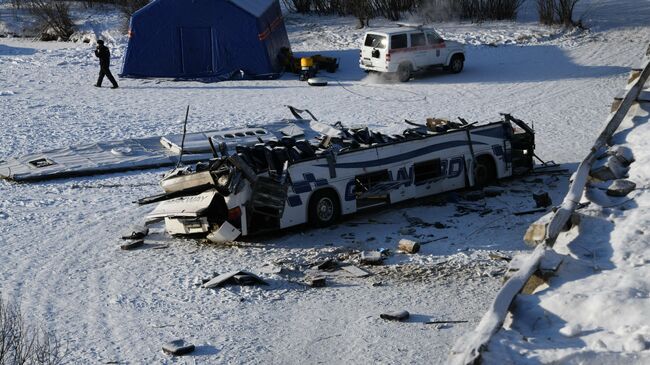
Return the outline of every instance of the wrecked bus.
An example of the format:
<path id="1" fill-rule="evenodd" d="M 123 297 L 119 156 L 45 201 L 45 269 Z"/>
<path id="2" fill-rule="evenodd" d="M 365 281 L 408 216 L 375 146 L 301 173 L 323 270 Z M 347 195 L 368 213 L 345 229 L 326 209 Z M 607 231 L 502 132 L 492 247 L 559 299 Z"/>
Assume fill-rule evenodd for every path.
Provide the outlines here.
<path id="1" fill-rule="evenodd" d="M 239 237 L 308 223 L 317 228 L 333 224 L 342 216 L 375 207 L 463 188 L 486 185 L 492 181 L 526 173 L 533 168 L 534 132 L 525 122 L 503 113 L 502 120 L 482 125 L 469 124 L 459 117 L 460 123 L 430 118 L 425 125 L 408 122 L 410 127 L 401 134 L 390 135 L 372 131 L 365 127 L 346 128 L 340 122 L 330 126 L 313 118 L 309 122 L 310 128 L 319 132 L 314 138 L 308 140 L 297 125 L 291 126 L 272 140 L 258 139 L 257 143 L 238 145 L 230 153 L 224 143 L 229 134 L 210 137 L 214 158 L 208 162 L 173 170 L 162 179 L 163 194 L 143 199 L 141 203 L 160 202 L 147 217 L 148 223 L 164 220 L 166 231 L 173 235 L 204 235 L 213 242 L 231 241 Z M 254 135 L 254 131 L 240 130 L 241 136 Z M 294 116 L 302 118 L 296 109 L 292 108 Z"/>

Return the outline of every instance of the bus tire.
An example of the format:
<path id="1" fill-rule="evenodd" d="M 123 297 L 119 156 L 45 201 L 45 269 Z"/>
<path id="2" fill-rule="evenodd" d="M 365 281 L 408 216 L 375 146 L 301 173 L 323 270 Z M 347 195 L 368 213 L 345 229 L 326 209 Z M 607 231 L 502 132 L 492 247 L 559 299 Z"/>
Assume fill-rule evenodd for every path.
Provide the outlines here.
<path id="1" fill-rule="evenodd" d="M 314 192 L 311 197 L 308 208 L 308 221 L 310 226 L 317 227 L 326 227 L 331 225 L 337 221 L 340 217 L 340 204 L 338 196 L 332 189 L 325 189 Z"/>

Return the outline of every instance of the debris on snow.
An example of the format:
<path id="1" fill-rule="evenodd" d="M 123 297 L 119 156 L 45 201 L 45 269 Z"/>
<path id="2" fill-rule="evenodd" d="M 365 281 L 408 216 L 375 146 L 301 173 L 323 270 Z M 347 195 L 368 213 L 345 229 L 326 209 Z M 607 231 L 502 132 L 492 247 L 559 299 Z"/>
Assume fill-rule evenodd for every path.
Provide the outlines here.
<path id="1" fill-rule="evenodd" d="M 362 264 L 373 265 L 379 265 L 383 263 L 384 258 L 380 252 L 378 251 L 362 251 L 360 257 L 360 261 Z"/>
<path id="2" fill-rule="evenodd" d="M 144 243 L 144 239 L 134 239 L 136 240 L 131 240 L 119 246 L 123 250 L 132 250 L 143 245 Z"/>
<path id="3" fill-rule="evenodd" d="M 398 244 L 398 249 L 403 252 L 406 253 L 413 254 L 417 253 L 420 249 L 420 245 L 418 242 L 406 239 L 401 239 Z"/>
<path id="4" fill-rule="evenodd" d="M 341 268 L 351 274 L 355 277 L 366 277 L 372 275 L 371 273 L 356 266 L 352 265 L 345 265 L 347 266 L 342 266 Z"/>
<path id="5" fill-rule="evenodd" d="M 410 317 L 410 313 L 408 311 L 404 310 L 399 310 L 401 311 L 394 311 L 381 314 L 380 313 L 380 318 L 387 320 L 396 321 L 403 321 L 409 318 Z"/>
<path id="6" fill-rule="evenodd" d="M 325 287 L 326 285 L 326 278 L 322 276 L 318 276 L 320 277 L 310 277 L 306 279 L 306 283 L 311 287 L 316 288 L 321 287 Z"/>
<path id="7" fill-rule="evenodd" d="M 127 240 L 133 240 L 142 239 L 147 236 L 149 232 L 149 228 L 145 226 L 134 226 L 130 228 L 131 229 L 124 234 L 123 234 L 121 238 Z"/>
<path id="8" fill-rule="evenodd" d="M 552 205 L 552 201 L 548 193 L 549 192 L 541 191 L 533 194 L 533 198 L 536 204 L 536 208 L 545 208 Z"/>
<path id="9" fill-rule="evenodd" d="M 162 346 L 163 351 L 169 354 L 176 356 L 181 356 L 192 352 L 195 350 L 195 346 L 193 344 L 189 343 L 182 339 L 178 339 L 173 341 L 166 343 Z"/>
<path id="10" fill-rule="evenodd" d="M 222 274 L 215 277 L 203 285 L 204 288 L 213 288 L 220 287 L 227 284 L 246 285 L 253 285 L 257 284 L 264 285 L 269 285 L 263 280 L 254 274 L 244 271 L 233 271 L 228 273 Z"/>

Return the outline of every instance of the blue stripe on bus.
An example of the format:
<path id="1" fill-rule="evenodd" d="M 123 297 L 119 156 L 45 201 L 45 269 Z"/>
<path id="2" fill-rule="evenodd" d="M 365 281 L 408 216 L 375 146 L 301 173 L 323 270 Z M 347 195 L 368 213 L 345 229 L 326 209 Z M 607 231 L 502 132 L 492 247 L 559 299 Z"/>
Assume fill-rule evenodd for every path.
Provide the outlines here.
<path id="1" fill-rule="evenodd" d="M 363 168 L 381 166 L 399 162 L 415 158 L 426 154 L 450 148 L 468 145 L 468 141 L 451 141 L 433 145 L 432 145 L 405 153 L 376 160 L 345 163 L 336 163 L 335 168 Z M 486 145 L 486 143 L 473 141 L 472 145 Z M 328 167 L 327 164 L 314 165 L 320 167 Z"/>
<path id="2" fill-rule="evenodd" d="M 287 200 L 288 204 L 290 207 L 294 207 L 302 205 L 302 201 L 300 196 L 298 195 L 291 195 L 293 196 L 288 196 Z"/>

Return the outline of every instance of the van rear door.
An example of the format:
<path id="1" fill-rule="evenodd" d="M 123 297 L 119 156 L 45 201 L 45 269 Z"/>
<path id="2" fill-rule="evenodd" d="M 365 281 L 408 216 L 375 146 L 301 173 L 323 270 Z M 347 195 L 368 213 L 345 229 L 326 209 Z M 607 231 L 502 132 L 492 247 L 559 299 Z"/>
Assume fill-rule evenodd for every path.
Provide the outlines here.
<path id="1" fill-rule="evenodd" d="M 361 52 L 361 64 L 367 67 L 378 67 L 385 68 L 386 56 L 388 39 L 386 35 L 371 33 L 367 33 Z"/>

